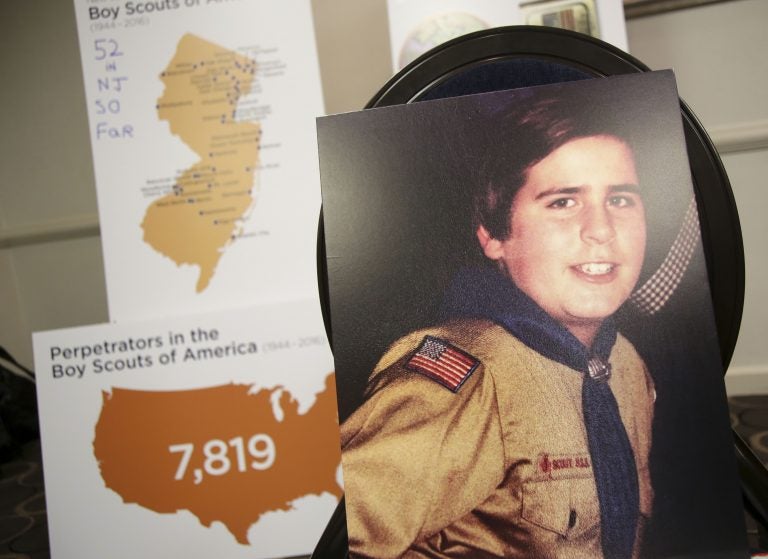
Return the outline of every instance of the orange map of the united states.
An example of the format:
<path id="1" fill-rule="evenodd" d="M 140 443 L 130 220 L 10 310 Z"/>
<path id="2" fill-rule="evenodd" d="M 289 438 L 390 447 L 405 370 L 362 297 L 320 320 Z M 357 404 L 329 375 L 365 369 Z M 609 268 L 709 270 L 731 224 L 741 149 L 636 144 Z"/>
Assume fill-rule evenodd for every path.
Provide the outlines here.
<path id="1" fill-rule="evenodd" d="M 261 390 L 252 394 L 249 386 L 233 384 L 185 391 L 145 391 L 114 388 L 110 393 L 103 393 L 103 406 L 95 429 L 94 450 L 105 486 L 120 495 L 125 503 L 134 503 L 158 513 L 172 513 L 188 509 L 205 527 L 216 521 L 222 522 L 240 544 L 248 544 L 247 530 L 267 512 L 292 510 L 291 502 L 304 496 L 328 493 L 340 499 L 342 491 L 335 478 L 340 458 L 334 376 L 327 377 L 325 389 L 305 415 L 298 414 L 298 402 L 282 389 Z"/>

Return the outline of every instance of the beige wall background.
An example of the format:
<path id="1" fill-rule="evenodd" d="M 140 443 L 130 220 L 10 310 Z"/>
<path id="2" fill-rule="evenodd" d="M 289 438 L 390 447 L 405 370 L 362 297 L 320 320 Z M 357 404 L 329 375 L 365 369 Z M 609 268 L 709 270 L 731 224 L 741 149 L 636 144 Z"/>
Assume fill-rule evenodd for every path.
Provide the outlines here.
<path id="1" fill-rule="evenodd" d="M 68 0 L 4 0 L 0 5 L 0 61 L 2 122 L 0 137 L 0 343 L 24 364 L 32 368 L 31 332 L 108 321 L 90 145 L 73 3 Z M 706 127 L 719 150 L 731 180 L 741 218 L 746 254 L 747 279 L 745 308 L 739 342 L 726 380 L 730 394 L 768 393 L 768 345 L 763 340 L 768 330 L 768 223 L 763 215 L 768 211 L 768 94 L 768 36 L 765 32 L 768 4 L 765 0 L 737 0 L 628 20 L 630 53 L 654 69 L 674 69 L 682 96 Z M 359 110 L 391 76 L 386 0 L 312 0 L 326 111 L 332 113 Z"/>

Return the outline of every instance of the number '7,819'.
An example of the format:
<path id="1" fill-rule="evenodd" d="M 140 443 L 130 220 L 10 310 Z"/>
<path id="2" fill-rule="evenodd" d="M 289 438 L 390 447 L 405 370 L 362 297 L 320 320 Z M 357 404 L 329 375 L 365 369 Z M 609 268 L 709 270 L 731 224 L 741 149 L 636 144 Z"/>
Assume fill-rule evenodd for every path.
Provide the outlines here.
<path id="1" fill-rule="evenodd" d="M 227 442 L 217 439 L 208 440 L 203 446 L 203 453 L 204 457 L 203 470 L 207 475 L 220 476 L 226 474 L 232 469 L 232 460 L 229 454 L 230 448 L 234 449 L 234 460 L 237 471 L 244 472 L 249 469 L 258 470 L 266 470 L 272 466 L 276 457 L 276 449 L 273 439 L 267 435 L 262 433 L 251 436 L 245 444 L 243 437 L 235 437 Z M 196 447 L 192 442 L 169 445 L 168 450 L 172 453 L 182 453 L 174 480 L 183 480 Z M 195 470 L 196 483 L 200 483 L 202 471 Z"/>

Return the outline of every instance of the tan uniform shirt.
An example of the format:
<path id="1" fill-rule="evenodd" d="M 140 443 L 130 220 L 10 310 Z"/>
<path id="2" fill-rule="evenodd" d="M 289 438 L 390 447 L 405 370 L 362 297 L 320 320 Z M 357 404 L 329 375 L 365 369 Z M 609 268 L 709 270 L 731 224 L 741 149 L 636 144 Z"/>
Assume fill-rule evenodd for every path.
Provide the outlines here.
<path id="1" fill-rule="evenodd" d="M 576 559 L 602 557 L 600 538 L 600 513 L 582 413 L 582 373 L 541 356 L 499 326 L 490 322 L 465 320 L 414 333 L 396 342 L 379 362 L 370 379 L 366 401 L 342 426 L 343 465 L 350 550 L 353 557 L 391 558 L 402 557 L 523 557 Z M 645 366 L 630 343 L 619 335 L 610 357 L 613 373 L 609 381 L 633 449 L 638 471 L 641 514 L 647 517 L 651 511 L 652 491 L 648 470 L 654 390 Z M 426 335 L 437 337 L 474 356 L 481 362 L 455 394 L 424 375 L 403 367 Z"/>

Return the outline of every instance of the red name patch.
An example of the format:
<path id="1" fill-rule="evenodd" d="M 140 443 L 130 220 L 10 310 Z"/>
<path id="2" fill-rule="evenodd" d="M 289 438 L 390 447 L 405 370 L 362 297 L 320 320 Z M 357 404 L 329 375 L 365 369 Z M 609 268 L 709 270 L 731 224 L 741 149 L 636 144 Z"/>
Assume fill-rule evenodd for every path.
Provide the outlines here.
<path id="1" fill-rule="evenodd" d="M 592 476 L 591 460 L 588 453 L 574 454 L 557 454 L 541 453 L 536 460 L 536 479 L 559 479 L 581 477 L 588 477 Z"/>

